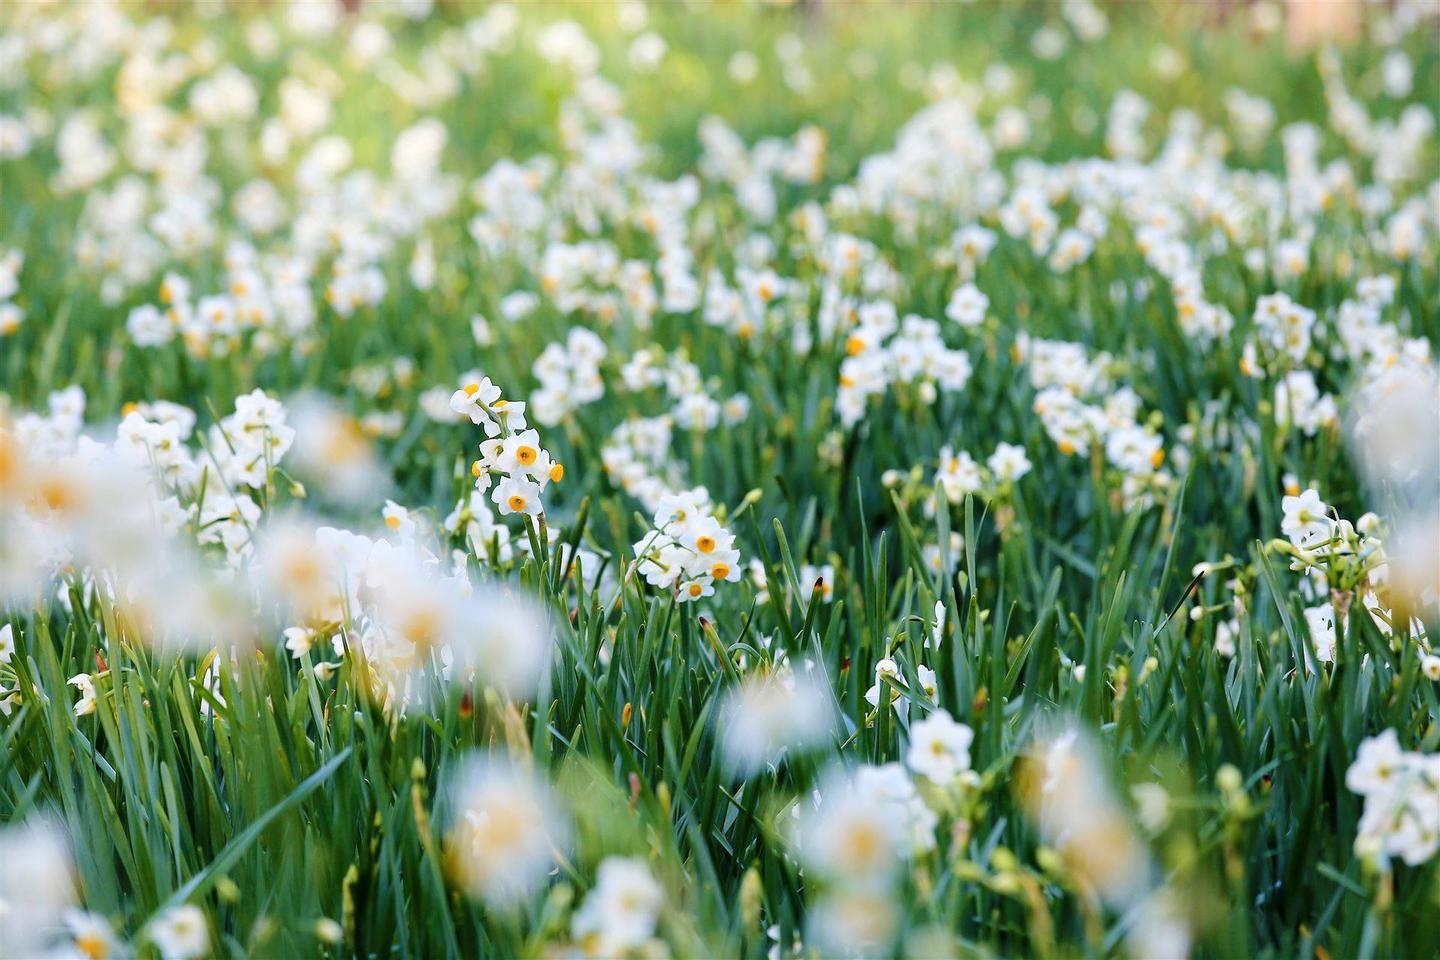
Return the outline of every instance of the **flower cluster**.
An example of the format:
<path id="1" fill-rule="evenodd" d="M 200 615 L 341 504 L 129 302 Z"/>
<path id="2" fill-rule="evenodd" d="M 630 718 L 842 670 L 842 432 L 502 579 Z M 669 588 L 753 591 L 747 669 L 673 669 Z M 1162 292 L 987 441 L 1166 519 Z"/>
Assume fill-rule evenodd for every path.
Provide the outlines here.
<path id="1" fill-rule="evenodd" d="M 692 433 L 706 433 L 722 423 L 733 426 L 745 420 L 750 411 L 750 401 L 745 393 L 736 393 L 722 403 L 710 394 L 716 385 L 704 378 L 699 367 L 680 351 L 669 353 L 657 347 L 638 349 L 621 368 L 621 377 L 627 391 L 640 393 L 656 388 L 663 388 L 672 405 L 668 421 Z"/>
<path id="2" fill-rule="evenodd" d="M 541 446 L 538 431 L 527 428 L 525 402 L 503 400 L 500 389 L 485 376 L 476 381 L 467 382 L 450 397 L 450 408 L 483 427 L 488 439 L 480 444 L 481 457 L 472 463 L 471 470 L 477 492 L 489 491 L 502 516 L 519 514 L 529 517 L 540 517 L 543 513 L 542 494 L 548 485 L 564 478 L 564 467 Z"/>
<path id="3" fill-rule="evenodd" d="M 530 396 L 530 410 L 536 421 L 545 426 L 554 426 L 568 417 L 581 406 L 599 400 L 604 394 L 604 381 L 599 371 L 599 364 L 608 352 L 603 340 L 587 328 L 575 327 L 570 330 L 564 343 L 550 343 L 535 361 L 532 370 L 540 385 L 538 390 Z"/>
<path id="4" fill-rule="evenodd" d="M 1131 387 L 1114 385 L 1107 371 L 1112 359 L 1103 354 L 1090 359 L 1081 344 L 1028 338 L 1023 332 L 1017 338 L 1014 351 L 1027 366 L 1031 383 L 1037 391 L 1032 407 L 1049 435 L 1063 455 L 1085 455 L 1094 448 L 1103 451 L 1105 461 L 1119 474 L 1121 494 L 1127 507 L 1147 506 L 1171 487 L 1173 476 L 1161 467 L 1165 461 L 1164 441 L 1155 419 L 1140 421 L 1142 399 Z"/>
<path id="5" fill-rule="evenodd" d="M 1345 777 L 1346 787 L 1364 797 L 1364 809 L 1355 841 L 1356 855 L 1384 861 L 1397 857 L 1412 866 L 1427 862 L 1440 848 L 1440 754 L 1426 754 L 1401 750 L 1395 730 L 1390 729 L 1363 741 Z"/>
<path id="6" fill-rule="evenodd" d="M 126 322 L 127 331 L 136 345 L 145 348 L 164 346 L 179 336 L 190 356 L 198 359 L 224 356 L 239 349 L 242 335 L 250 335 L 252 349 L 262 354 L 275 352 L 282 343 L 292 342 L 306 334 L 315 324 L 316 312 L 309 282 L 313 268 L 307 258 L 276 256 L 262 258 L 250 244 L 236 242 L 226 252 L 227 273 L 224 292 L 195 296 L 191 281 L 176 273 L 166 274 L 159 287 L 159 304 L 144 304 L 131 309 Z"/>
<path id="7" fill-rule="evenodd" d="M 933 404 L 942 390 L 948 393 L 963 390 L 973 371 L 969 355 L 963 350 L 948 348 L 943 340 L 939 323 L 916 315 L 907 315 L 899 321 L 894 305 L 886 301 L 875 301 L 861 306 L 856 312 L 857 326 L 849 333 L 845 342 L 846 357 L 840 368 L 836 407 L 845 428 L 854 427 L 864 417 L 869 398 L 883 395 L 894 385 L 913 385 L 919 402 L 924 405 Z"/>
<path id="8" fill-rule="evenodd" d="M 651 586 L 671 591 L 679 603 L 692 602 L 713 595 L 716 582 L 737 582 L 742 574 L 741 556 L 732 533 L 722 526 L 703 487 L 689 491 L 665 495 L 659 501 L 652 518 L 653 528 L 631 547 L 635 558 L 633 567 Z"/>
<path id="9" fill-rule="evenodd" d="M 835 767 L 824 776 L 812 804 L 803 808 L 793 843 L 808 876 L 822 886 L 811 909 L 809 939 L 833 951 L 861 950 L 868 954 L 882 953 L 896 935 L 895 887 L 904 864 L 935 849 L 939 818 L 923 799 L 909 773 L 897 762 L 877 766 Z"/>
<path id="10" fill-rule="evenodd" d="M 671 458 L 670 449 L 673 430 L 671 416 L 630 419 L 617 425 L 601 449 L 601 462 L 606 474 L 617 487 L 641 502 L 648 511 L 657 511 L 664 497 L 673 493 L 681 483 L 680 465 Z"/>

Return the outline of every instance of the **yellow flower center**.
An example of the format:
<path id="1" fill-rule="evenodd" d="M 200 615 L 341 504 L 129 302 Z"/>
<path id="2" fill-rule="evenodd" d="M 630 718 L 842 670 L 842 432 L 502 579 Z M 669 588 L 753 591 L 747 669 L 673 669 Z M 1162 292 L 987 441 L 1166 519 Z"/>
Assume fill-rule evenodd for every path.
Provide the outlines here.
<path id="1" fill-rule="evenodd" d="M 847 838 L 850 856 L 853 862 L 860 865 L 870 863 L 878 856 L 885 846 L 885 842 L 876 829 L 867 823 L 858 823 L 853 825 Z"/>
<path id="2" fill-rule="evenodd" d="M 526 506 L 527 502 L 526 498 L 522 495 L 514 494 L 507 499 L 507 503 L 512 510 L 518 512 L 523 511 Z"/>
<path id="3" fill-rule="evenodd" d="M 714 550 L 716 545 L 715 539 L 708 535 L 703 535 L 697 538 L 696 543 L 697 550 L 701 553 L 708 553 Z"/>
<path id="4" fill-rule="evenodd" d="M 430 646 L 438 639 L 440 628 L 439 618 L 433 610 L 420 610 L 412 614 L 405 623 L 402 632 L 404 637 L 417 647 L 426 648 Z"/>
<path id="5" fill-rule="evenodd" d="M 470 383 L 465 385 L 463 388 L 463 392 L 468 396 L 473 396 L 479 391 L 479 384 Z"/>
<path id="6" fill-rule="evenodd" d="M 699 583 L 693 583 L 689 585 L 689 592 L 692 597 L 699 597 L 703 592 L 703 586 Z"/>
<path id="7" fill-rule="evenodd" d="M 722 562 L 714 565 L 711 569 L 711 576 L 717 580 L 724 580 L 728 577 L 730 570 L 728 564 Z"/>
<path id="8" fill-rule="evenodd" d="M 102 936 L 92 933 L 80 934 L 75 939 L 75 947 L 85 956 L 93 960 L 102 960 L 109 955 L 108 945 Z"/>
<path id="9" fill-rule="evenodd" d="M 533 446 L 523 445 L 516 449 L 516 459 L 521 465 L 528 466 L 534 463 L 538 456 L 538 451 Z"/>
<path id="10" fill-rule="evenodd" d="M 65 484 L 56 478 L 41 485 L 39 493 L 39 502 L 47 509 L 53 512 L 63 512 L 68 510 L 76 504 L 76 498 L 73 491 Z"/>
<path id="11" fill-rule="evenodd" d="M 549 475 L 550 481 L 558 483 L 564 478 L 564 465 L 559 463 L 555 463 L 550 467 Z"/>
<path id="12" fill-rule="evenodd" d="M 398 530 L 401 525 L 401 521 L 399 515 L 392 515 L 385 517 L 385 525 L 392 530 Z"/>

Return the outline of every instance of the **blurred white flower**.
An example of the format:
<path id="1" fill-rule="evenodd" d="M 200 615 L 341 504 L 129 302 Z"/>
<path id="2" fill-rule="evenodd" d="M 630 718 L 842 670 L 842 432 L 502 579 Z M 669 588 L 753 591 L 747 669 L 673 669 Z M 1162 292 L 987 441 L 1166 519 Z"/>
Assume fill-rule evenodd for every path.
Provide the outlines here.
<path id="1" fill-rule="evenodd" d="M 167 909 L 152 919 L 146 926 L 147 935 L 157 948 L 164 960 L 187 960 L 207 954 L 211 946 L 208 922 L 202 909 L 192 904 L 185 904 Z"/>
<path id="2" fill-rule="evenodd" d="M 572 919 L 572 935 L 586 956 L 607 958 L 623 956 L 644 946 L 653 938 L 659 914 L 664 904 L 664 892 L 642 859 L 611 857 L 601 861 L 595 885 L 587 895 Z"/>
<path id="3" fill-rule="evenodd" d="M 941 709 L 933 712 L 924 719 L 912 725 L 906 761 L 910 769 L 940 786 L 946 786 L 962 773 L 970 769 L 970 746 L 974 737 L 973 731 L 966 725 L 955 722 L 948 711 Z"/>
<path id="4" fill-rule="evenodd" d="M 545 883 L 557 850 L 564 847 L 568 830 L 546 784 L 502 758 L 482 755 L 469 760 L 451 787 L 451 821 L 446 834 L 447 861 L 452 875 L 467 892 L 498 909 L 512 909 Z"/>
<path id="5" fill-rule="evenodd" d="M 729 691 L 717 719 L 724 759 L 731 768 L 744 776 L 752 775 L 768 764 L 778 763 L 787 751 L 801 751 L 823 744 L 831 732 L 833 716 L 830 689 L 810 669 L 796 674 L 787 669 L 782 672 L 747 677 L 739 686 Z"/>
<path id="6" fill-rule="evenodd" d="M 68 840 L 60 828 L 48 819 L 34 818 L 23 822 L 0 827 L 0 957 L 35 957 L 48 954 L 62 930 L 63 917 L 75 900 L 76 892 Z"/>
<path id="7" fill-rule="evenodd" d="M 1395 730 L 1389 729 L 1363 741 L 1346 775 L 1346 787 L 1364 796 L 1365 803 L 1355 842 L 1356 855 L 1372 859 L 1399 858 L 1409 865 L 1417 866 L 1431 859 L 1440 848 L 1440 754 L 1423 754 L 1401 750 Z"/>

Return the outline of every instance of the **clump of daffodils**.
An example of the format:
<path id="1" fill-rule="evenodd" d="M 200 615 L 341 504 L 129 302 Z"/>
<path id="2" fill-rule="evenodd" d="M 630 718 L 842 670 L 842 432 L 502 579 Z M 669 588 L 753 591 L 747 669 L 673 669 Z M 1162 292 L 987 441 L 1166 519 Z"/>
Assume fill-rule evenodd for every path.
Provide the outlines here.
<path id="1" fill-rule="evenodd" d="M 735 537 L 714 514 L 714 509 L 704 488 L 662 496 L 653 516 L 651 530 L 633 545 L 635 560 L 632 566 L 651 586 L 670 591 L 679 603 L 689 603 L 713 595 L 716 582 L 736 582 L 742 575 L 741 555 L 735 544 Z"/>
<path id="2" fill-rule="evenodd" d="M 115 603 L 123 624 L 138 640 L 224 646 L 246 640 L 251 633 L 235 583 L 204 560 L 209 545 L 223 546 L 225 560 L 237 568 L 249 553 L 251 534 L 267 494 L 273 462 L 284 453 L 283 416 L 240 400 L 238 412 L 210 429 L 210 444 L 196 452 L 187 445 L 195 414 L 174 404 L 154 404 L 132 410 L 121 423 L 114 443 L 106 444 L 79 434 L 85 396 L 76 389 L 52 395 L 50 415 L 29 414 L 0 424 L 0 446 L 6 469 L 0 488 L 0 597 L 32 603 L 55 591 L 61 604 L 69 604 L 70 591 L 54 588 L 65 583 L 81 584 L 86 598 L 97 594 Z M 212 456 L 211 449 L 223 443 L 225 450 Z"/>
<path id="3" fill-rule="evenodd" d="M 621 376 L 627 389 L 633 392 L 642 392 L 650 388 L 663 387 L 673 404 L 668 415 L 668 423 L 679 426 L 697 436 L 717 427 L 722 422 L 729 426 L 738 424 L 748 417 L 750 405 L 748 396 L 739 392 L 722 402 L 711 395 L 715 382 L 707 383 L 700 370 L 682 351 L 667 352 L 655 345 L 637 351 L 621 368 Z"/>
<path id="4" fill-rule="evenodd" d="M 1346 774 L 1346 787 L 1363 796 L 1365 803 L 1355 842 L 1356 855 L 1384 864 L 1395 857 L 1414 867 L 1431 859 L 1440 848 L 1440 754 L 1426 754 L 1401 750 L 1395 730 L 1387 730 L 1362 742 L 1356 757 Z"/>
<path id="5" fill-rule="evenodd" d="M 668 414 L 655 417 L 630 419 L 618 424 L 601 448 L 601 460 L 604 471 L 614 485 L 639 501 L 649 512 L 658 509 L 662 499 L 680 487 L 682 478 L 681 466 L 671 455 L 670 449 L 673 433 L 673 420 Z"/>
<path id="6" fill-rule="evenodd" d="M 599 370 L 599 364 L 608 352 L 605 342 L 591 330 L 577 326 L 570 330 L 564 343 L 550 343 L 535 361 L 532 369 L 541 386 L 531 397 L 531 411 L 538 423 L 548 426 L 559 424 L 582 406 L 600 399 L 604 394 L 604 382 Z"/>
<path id="7" fill-rule="evenodd" d="M 857 324 L 844 341 L 846 356 L 840 367 L 836 405 L 843 427 L 850 428 L 861 422 L 872 397 L 882 396 L 894 386 L 904 385 L 913 390 L 919 403 L 926 406 L 933 404 L 941 392 L 954 393 L 964 389 L 973 371 L 969 355 L 963 350 L 949 348 L 943 339 L 939 322 L 912 314 L 898 319 L 894 304 L 886 300 L 862 304 L 856 312 Z"/>
<path id="8" fill-rule="evenodd" d="M 925 803 L 909 774 L 898 762 L 878 766 L 834 767 L 824 775 L 811 803 L 803 805 L 793 843 L 809 881 L 813 880 L 819 893 L 811 909 L 809 939 L 825 945 L 832 952 L 882 954 L 896 935 L 896 886 L 906 863 L 935 849 L 938 817 Z"/>
<path id="9" fill-rule="evenodd" d="M 484 428 L 488 439 L 480 444 L 480 456 L 470 467 L 477 491 L 488 490 L 502 517 L 514 514 L 535 518 L 543 517 L 542 494 L 548 485 L 564 478 L 564 467 L 541 446 L 538 431 L 527 427 L 525 402 L 502 399 L 501 390 L 486 376 L 477 381 L 467 382 L 450 397 L 450 407 Z"/>
<path id="10" fill-rule="evenodd" d="M 1033 745 L 1017 784 L 1019 799 L 1047 846 L 1055 852 L 1071 876 L 1114 909 L 1134 912 L 1137 921 L 1129 936 L 1130 953 L 1137 957 L 1187 955 L 1191 938 L 1190 925 L 1170 889 L 1155 880 L 1156 871 L 1148 850 L 1108 780 L 1093 742 L 1073 727 Z"/>
<path id="11" fill-rule="evenodd" d="M 1343 623 L 1357 600 L 1383 636 L 1395 636 L 1397 628 L 1407 628 L 1411 636 L 1428 650 L 1425 629 L 1419 620 L 1411 618 L 1391 585 L 1391 557 L 1386 545 L 1386 524 L 1379 516 L 1369 512 L 1353 523 L 1338 516 L 1313 487 L 1284 497 L 1281 529 L 1287 539 L 1271 541 L 1269 548 L 1289 558 L 1291 570 L 1307 575 L 1300 588 L 1303 595 L 1317 602 L 1304 611 L 1316 657 L 1321 663 L 1335 660 L 1338 624 Z"/>
<path id="12" fill-rule="evenodd" d="M 1037 391 L 1032 407 L 1055 445 L 1065 456 L 1086 455 L 1097 449 L 1119 478 L 1120 496 L 1126 509 L 1151 505 L 1173 485 L 1173 476 L 1163 468 L 1166 455 L 1157 417 L 1141 419 L 1141 397 L 1130 387 L 1113 382 L 1114 359 L 1103 353 L 1090 358 L 1082 344 L 1033 338 L 1022 332 L 1015 341 L 1014 355 L 1027 366 L 1031 384 Z"/>
<path id="13" fill-rule="evenodd" d="M 995 496 L 1005 491 L 1031 472 L 1033 466 L 1023 446 L 1001 442 L 983 464 L 976 461 L 968 452 L 947 446 L 941 448 L 932 480 L 931 491 L 937 488 L 949 504 L 960 504 L 966 496 Z M 935 496 L 930 496 L 925 503 L 927 515 L 933 515 L 937 507 Z"/>
<path id="14" fill-rule="evenodd" d="M 545 614 L 531 599 L 493 585 L 472 583 L 462 556 L 448 564 L 425 549 L 417 522 L 394 503 L 386 510 L 395 539 L 376 539 L 332 527 L 315 527 L 290 519 L 272 523 L 261 533 L 253 574 L 263 599 L 279 606 L 289 624 L 283 632 L 287 649 L 296 659 L 333 652 L 351 664 L 382 706 L 400 713 L 427 706 L 438 689 L 447 684 L 464 689 L 477 683 L 518 699 L 532 695 L 549 665 L 550 639 Z M 325 661 L 327 671 L 339 665 Z"/>

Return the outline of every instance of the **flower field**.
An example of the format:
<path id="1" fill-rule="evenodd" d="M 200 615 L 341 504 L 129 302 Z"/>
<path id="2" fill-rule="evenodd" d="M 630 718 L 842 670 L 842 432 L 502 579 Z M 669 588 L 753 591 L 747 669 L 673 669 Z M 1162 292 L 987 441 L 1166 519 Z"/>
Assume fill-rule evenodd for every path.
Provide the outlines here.
<path id="1" fill-rule="evenodd" d="M 290 2 L 181 5 L 19 2 L 0 7 L 0 958 L 397 957 L 1423 957 L 1440 941 L 1440 255 L 1440 8 L 1431 0 L 1334 4 L 1327 35 L 1298 30 L 1306 3 L 1124 5 L 1078 0 L 1015 4 Z"/>

